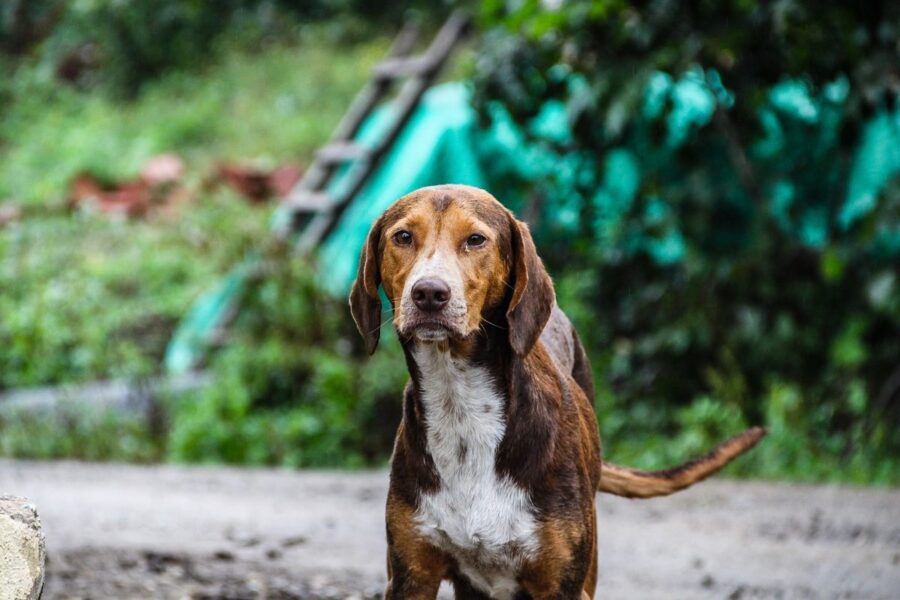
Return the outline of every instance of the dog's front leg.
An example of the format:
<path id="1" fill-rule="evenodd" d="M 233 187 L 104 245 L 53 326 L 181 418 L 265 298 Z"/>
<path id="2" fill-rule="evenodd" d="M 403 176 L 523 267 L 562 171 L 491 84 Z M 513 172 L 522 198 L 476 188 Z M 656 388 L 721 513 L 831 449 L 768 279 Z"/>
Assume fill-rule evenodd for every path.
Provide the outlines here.
<path id="1" fill-rule="evenodd" d="M 523 587 L 530 597 L 536 600 L 592 600 L 596 583 L 597 561 L 595 529 L 596 523 L 596 513 L 592 503 L 581 518 L 570 520 L 558 520 L 550 519 L 544 524 L 540 533 L 541 547 L 538 558 L 525 565 L 521 580 Z"/>
<path id="2" fill-rule="evenodd" d="M 388 583 L 384 600 L 434 600 L 437 596 L 441 581 L 445 578 L 450 567 L 449 560 L 444 553 L 437 549 L 418 533 L 414 517 L 414 509 L 401 500 L 389 494 L 387 510 L 388 554 Z"/>
<path id="3" fill-rule="evenodd" d="M 392 565 L 391 572 L 385 594 L 385 600 L 432 600 L 436 599 L 442 577 L 434 577 L 417 573 L 411 568 L 402 568 L 398 569 L 396 565 Z"/>

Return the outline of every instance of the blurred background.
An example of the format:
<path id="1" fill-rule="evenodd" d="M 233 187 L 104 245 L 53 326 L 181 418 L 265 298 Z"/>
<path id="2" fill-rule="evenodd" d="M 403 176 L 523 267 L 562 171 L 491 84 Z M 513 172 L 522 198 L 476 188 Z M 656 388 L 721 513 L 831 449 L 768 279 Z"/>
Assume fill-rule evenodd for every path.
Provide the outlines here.
<path id="1" fill-rule="evenodd" d="M 606 455 L 613 461 L 654 469 L 691 456 L 747 426 L 764 423 L 771 431 L 764 444 L 729 469 L 733 476 L 892 485 L 900 483 L 900 11 L 898 3 L 604 1 L 428 3 L 259 0 L 8 0 L 0 12 L 0 455 L 19 458 L 336 467 L 385 465 L 399 418 L 406 363 L 391 333 L 373 357 L 366 356 L 346 308 L 345 294 L 366 229 L 380 209 L 420 184 L 451 182 L 479 183 L 531 224 L 563 306 L 584 338 L 598 382 L 597 409 Z M 458 6 L 468 10 L 472 27 L 366 184 L 313 254 L 297 253 L 292 238 L 274 234 L 285 221 L 285 202 L 406 21 L 419 23 L 421 51 Z M 228 324 L 203 322 L 203 298 L 228 299 Z M 376 140 L 388 103 L 367 120 L 358 136 Z M 180 362 L 172 336 L 206 327 L 193 342 Z"/>

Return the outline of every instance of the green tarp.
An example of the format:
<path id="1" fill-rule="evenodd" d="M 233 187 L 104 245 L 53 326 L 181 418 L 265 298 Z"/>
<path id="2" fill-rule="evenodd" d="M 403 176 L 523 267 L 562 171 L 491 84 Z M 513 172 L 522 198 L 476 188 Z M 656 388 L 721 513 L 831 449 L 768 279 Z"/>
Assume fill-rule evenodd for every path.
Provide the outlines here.
<path id="1" fill-rule="evenodd" d="M 447 183 L 460 183 L 502 192 L 496 195 L 512 207 L 520 206 L 522 189 L 510 189 L 502 174 L 515 174 L 515 179 L 541 191 L 550 201 L 549 224 L 563 230 L 576 224 L 580 199 L 574 196 L 575 184 L 590 175 L 598 188 L 592 200 L 597 210 L 596 238 L 604 244 L 604 232 L 614 230 L 638 192 L 641 175 L 632 148 L 616 147 L 605 157 L 603 173 L 586 173 L 598 165 L 597 157 L 574 153 L 562 155 L 549 148 L 569 140 L 568 120 L 563 105 L 550 102 L 528 126 L 528 137 L 497 107 L 492 113 L 492 127 L 480 130 L 467 83 L 443 83 L 427 92 L 399 138 L 361 192 L 354 199 L 317 255 L 322 286 L 339 297 L 346 294 L 353 280 L 360 251 L 371 223 L 396 199 L 419 187 Z M 871 211 L 884 186 L 900 173 L 900 112 L 879 112 L 865 125 L 850 171 L 846 199 L 837 216 L 838 227 L 846 228 Z M 657 118 L 666 101 L 673 107 L 666 117 L 667 133 L 663 144 L 676 150 L 692 129 L 708 123 L 717 105 L 727 108 L 733 100 L 718 84 L 715 72 L 690 71 L 676 80 L 662 73 L 651 77 L 645 95 L 644 118 Z M 752 150 L 759 156 L 779 157 L 805 148 L 790 148 L 779 116 L 798 122 L 818 124 L 819 145 L 833 142 L 840 119 L 834 114 L 847 84 L 838 81 L 816 98 L 802 83 L 789 81 L 774 87 L 760 117 L 764 134 Z M 177 373 L 191 368 L 203 354 L 209 337 L 236 308 L 255 259 L 250 259 L 226 276 L 221 284 L 201 297 L 179 326 L 166 354 L 166 368 Z M 680 232 L 673 229 L 662 238 L 648 241 L 645 250 L 660 264 L 677 260 L 684 247 Z M 822 243 L 828 224 L 812 206 L 794 234 L 812 247 Z M 364 144 L 378 140 L 394 116 L 390 104 L 376 111 L 363 127 L 357 139 Z M 780 203 L 789 203 L 793 192 L 788 181 L 770 191 L 770 209 L 777 220 Z M 900 255 L 900 232 L 884 231 L 879 245 L 892 255 Z M 663 213 L 669 208 L 660 197 L 649 204 L 648 209 Z M 336 177 L 330 191 L 338 191 L 346 182 L 345 172 Z M 281 209 L 275 215 L 276 226 L 290 215 Z"/>
<path id="2" fill-rule="evenodd" d="M 319 255 L 320 271 L 323 285 L 337 295 L 346 294 L 355 276 L 359 253 L 371 223 L 395 200 L 420 187 L 449 183 L 465 184 L 484 188 L 488 187 L 476 153 L 477 139 L 476 116 L 469 103 L 469 94 L 464 83 L 451 83 L 430 89 L 395 144 L 385 157 L 384 161 L 342 216 L 336 228 L 322 246 Z M 358 138 L 364 145 L 379 139 L 394 117 L 390 106 L 375 113 L 361 131 Z M 344 183 L 338 179 L 334 185 L 338 187 Z"/>

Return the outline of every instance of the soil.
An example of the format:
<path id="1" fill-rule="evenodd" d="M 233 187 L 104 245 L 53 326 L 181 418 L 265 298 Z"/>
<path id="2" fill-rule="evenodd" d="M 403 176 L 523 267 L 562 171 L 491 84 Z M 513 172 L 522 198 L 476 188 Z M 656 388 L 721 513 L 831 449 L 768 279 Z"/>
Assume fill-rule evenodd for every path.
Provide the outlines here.
<path id="1" fill-rule="evenodd" d="M 48 561 L 44 598 L 184 598 L 206 599 L 380 598 L 384 586 L 384 506 L 387 472 L 301 472 L 277 470 L 0 461 L 0 492 L 30 497 L 38 507 L 47 541 Z M 798 485 L 715 480 L 665 499 L 630 500 L 598 496 L 600 574 L 597 597 L 607 599 L 820 599 L 900 599 L 900 490 Z"/>

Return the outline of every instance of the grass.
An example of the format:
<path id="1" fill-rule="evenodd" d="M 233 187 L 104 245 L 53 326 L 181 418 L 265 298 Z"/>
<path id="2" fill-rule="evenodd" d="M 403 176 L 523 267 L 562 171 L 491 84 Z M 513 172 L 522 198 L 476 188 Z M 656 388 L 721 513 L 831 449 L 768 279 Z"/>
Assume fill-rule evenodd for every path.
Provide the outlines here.
<path id="1" fill-rule="evenodd" d="M 56 84 L 37 67 L 17 73 L 16 100 L 0 119 L 0 139 L 6 142 L 0 149 L 0 198 L 11 198 L 30 206 L 56 205 L 64 195 L 68 181 L 79 171 L 88 171 L 110 180 L 136 175 L 143 161 L 154 154 L 173 151 L 183 155 L 195 176 L 204 173 L 217 160 L 251 160 L 267 163 L 306 159 L 328 136 L 375 63 L 387 49 L 384 41 L 337 49 L 314 35 L 298 45 L 272 48 L 262 53 L 233 52 L 225 54 L 221 61 L 198 72 L 173 73 L 147 85 L 135 102 L 120 103 L 98 93 L 86 93 Z"/>
<path id="2" fill-rule="evenodd" d="M 173 327 L 197 295 L 267 235 L 271 208 L 252 206 L 228 191 L 207 192 L 200 184 L 218 160 L 240 160 L 273 165 L 285 161 L 307 162 L 313 152 L 328 136 L 375 61 L 386 51 L 386 42 L 378 41 L 338 50 L 314 35 L 299 44 L 273 48 L 258 54 L 235 51 L 197 73 L 173 73 L 148 85 L 136 100 L 124 104 L 97 93 L 86 93 L 54 84 L 38 67 L 17 73 L 14 102 L 0 119 L 0 198 L 9 198 L 23 206 L 26 218 L 0 231 L 0 389 L 111 377 L 138 377 L 160 370 L 160 357 Z M 111 182 L 134 176 L 146 159 L 161 152 L 177 152 L 188 166 L 187 184 L 196 198 L 177 212 L 140 221 L 118 221 L 95 215 L 71 215 L 62 208 L 69 180 L 85 170 Z"/>
<path id="3" fill-rule="evenodd" d="M 95 216 L 51 215 L 31 218 L 0 233 L 0 388 L 43 385 L 112 377 L 136 378 L 157 372 L 170 333 L 193 299 L 267 232 L 267 211 L 255 209 L 227 192 L 206 196 L 176 216 L 144 222 L 121 222 Z"/>
<path id="4" fill-rule="evenodd" d="M 314 32 L 298 43 L 271 47 L 261 53 L 232 50 L 197 72 L 170 74 L 146 86 L 135 100 L 124 104 L 98 92 L 87 93 L 57 85 L 38 67 L 21 70 L 12 83 L 15 101 L 0 117 L 0 199 L 8 198 L 24 208 L 24 219 L 0 229 L 0 390 L 112 378 L 139 379 L 159 372 L 165 347 L 175 326 L 194 300 L 251 249 L 258 250 L 269 236 L 272 205 L 252 205 L 224 187 L 209 191 L 202 183 L 218 161 L 245 161 L 272 166 L 287 161 L 309 162 L 313 151 L 325 141 L 376 63 L 388 49 L 386 39 L 342 47 Z M 363 374 L 362 402 L 353 407 L 350 390 L 359 373 L 344 359 L 346 340 L 335 336 L 326 343 L 304 340 L 300 349 L 288 338 L 309 333 L 297 311 L 305 305 L 294 265 L 283 264 L 288 270 L 283 295 L 260 313 L 286 311 L 295 329 L 282 326 L 260 343 L 233 344 L 211 365 L 223 382 L 207 392 L 166 399 L 168 423 L 162 428 L 143 419 L 68 405 L 50 416 L 13 410 L 0 410 L 0 456 L 138 461 L 156 460 L 348 465 L 383 457 L 383 443 L 373 445 L 358 430 L 359 419 L 384 420 L 378 402 L 395 399 Z M 111 219 L 97 214 L 72 214 L 65 207 L 66 187 L 73 176 L 85 170 L 110 182 L 134 177 L 147 157 L 173 151 L 185 159 L 192 202 L 142 220 Z M 288 405 L 262 411 L 248 403 L 236 417 L 233 408 L 267 386 L 265 375 L 296 367 L 299 359 L 313 373 L 310 383 L 291 392 Z M 331 310 L 343 323 L 346 309 L 342 300 Z M 384 372 L 376 361 L 369 370 Z M 403 385 L 392 377 L 391 388 Z"/>

